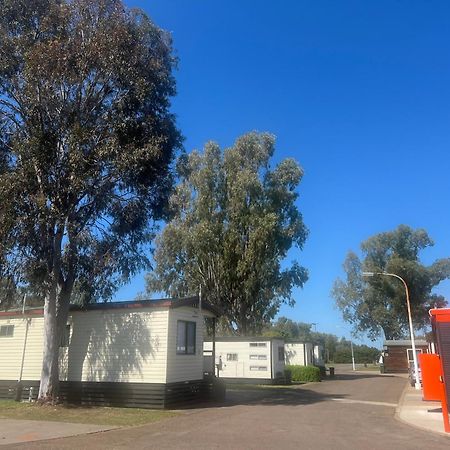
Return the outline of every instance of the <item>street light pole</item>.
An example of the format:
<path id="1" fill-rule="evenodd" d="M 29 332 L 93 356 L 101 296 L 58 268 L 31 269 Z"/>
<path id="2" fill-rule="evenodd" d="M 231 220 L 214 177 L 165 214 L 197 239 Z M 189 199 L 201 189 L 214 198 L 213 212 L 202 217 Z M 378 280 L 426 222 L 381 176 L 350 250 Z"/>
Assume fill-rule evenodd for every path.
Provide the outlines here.
<path id="1" fill-rule="evenodd" d="M 410 302 L 409 295 L 409 291 L 406 283 L 404 279 L 397 274 L 382 272 L 362 272 L 362 275 L 371 277 L 377 275 L 381 275 L 394 277 L 400 280 L 403 284 L 405 289 L 407 306 L 409 326 L 410 332 L 411 342 L 413 354 L 414 369 L 415 375 L 415 389 L 420 390 L 421 388 L 419 378 L 418 363 L 415 342 L 411 312 Z"/>
<path id="2" fill-rule="evenodd" d="M 352 364 L 352 368 L 354 372 L 356 370 L 355 365 L 355 360 L 354 356 L 353 343 L 351 339 L 350 343 L 351 341 L 351 350 Z"/>

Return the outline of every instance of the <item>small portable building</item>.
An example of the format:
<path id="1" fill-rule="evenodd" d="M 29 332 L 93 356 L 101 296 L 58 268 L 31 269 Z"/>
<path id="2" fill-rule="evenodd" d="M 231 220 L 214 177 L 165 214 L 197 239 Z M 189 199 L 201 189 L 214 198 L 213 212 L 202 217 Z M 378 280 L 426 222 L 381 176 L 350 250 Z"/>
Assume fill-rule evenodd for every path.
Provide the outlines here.
<path id="1" fill-rule="evenodd" d="M 323 347 L 319 345 L 308 342 L 294 341 L 290 341 L 285 343 L 285 361 L 287 365 L 297 365 L 306 366 L 310 365 L 323 366 L 324 362 Z"/>
<path id="2" fill-rule="evenodd" d="M 411 340 L 385 340 L 383 346 L 383 351 L 382 355 L 384 370 L 385 373 L 408 373 L 410 367 L 413 363 L 413 352 L 411 344 Z M 429 346 L 427 342 L 423 340 L 415 340 L 416 353 L 429 353 Z"/>
<path id="3" fill-rule="evenodd" d="M 285 342 L 285 363 L 288 365 L 302 365 L 300 366 L 314 365 L 314 345 L 309 342 L 291 341 L 293 342 Z"/>
<path id="4" fill-rule="evenodd" d="M 60 395 L 70 401 L 93 404 L 162 408 L 186 402 L 202 399 L 210 389 L 203 377 L 203 347 L 204 317 L 217 317 L 217 309 L 203 301 L 200 310 L 198 297 L 179 299 L 149 300 L 101 303 L 71 308 L 65 334 L 60 343 Z M 42 365 L 44 333 L 43 308 L 24 310 L 0 311 L 0 398 L 14 398 L 18 382 L 24 387 L 23 397 L 36 397 L 38 391 Z"/>
<path id="5" fill-rule="evenodd" d="M 240 381 L 244 382 L 253 381 L 260 383 L 273 383 L 278 379 L 284 377 L 285 359 L 284 340 L 279 338 L 261 337 L 217 337 L 215 340 L 215 349 L 212 341 L 204 341 L 204 353 L 206 362 L 212 357 L 212 353 L 215 352 L 215 360 L 216 374 L 221 378 L 231 381 Z"/>

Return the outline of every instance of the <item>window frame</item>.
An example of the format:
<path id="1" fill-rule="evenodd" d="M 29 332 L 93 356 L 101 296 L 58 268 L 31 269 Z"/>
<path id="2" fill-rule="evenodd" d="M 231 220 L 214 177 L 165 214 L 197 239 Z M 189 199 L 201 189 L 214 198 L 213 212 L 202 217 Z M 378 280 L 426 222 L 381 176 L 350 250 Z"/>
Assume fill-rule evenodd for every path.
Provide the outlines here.
<path id="1" fill-rule="evenodd" d="M 7 324 L 3 325 L 0 325 L 0 338 L 10 338 L 14 337 L 14 333 L 15 325 L 13 324 Z M 5 333 L 3 335 L 1 331 L 2 329 L 7 330 L 11 330 L 11 332 L 5 331 Z"/>
<path id="2" fill-rule="evenodd" d="M 238 361 L 238 353 L 227 353 L 226 360 L 229 361 L 233 362 L 234 361 Z"/>
<path id="3" fill-rule="evenodd" d="M 250 360 L 266 360 L 268 359 L 266 354 L 250 354 L 249 357 Z"/>
<path id="4" fill-rule="evenodd" d="M 176 355 L 195 355 L 197 350 L 196 341 L 197 336 L 196 335 L 196 327 L 197 323 L 194 321 L 181 320 L 177 320 L 176 350 Z M 184 350 L 181 351 L 182 345 L 179 346 L 180 338 L 179 334 L 180 330 L 180 324 L 184 324 L 184 329 L 183 331 L 184 335 L 182 336 L 183 340 L 182 342 L 184 345 Z M 189 338 L 189 329 L 193 330 L 193 342 L 190 343 L 194 345 L 190 345 Z"/>
<path id="5" fill-rule="evenodd" d="M 267 372 L 268 370 L 268 366 L 263 366 L 251 365 L 250 367 L 249 365 L 249 370 L 252 371 L 256 371 L 260 372 L 265 371 Z"/>

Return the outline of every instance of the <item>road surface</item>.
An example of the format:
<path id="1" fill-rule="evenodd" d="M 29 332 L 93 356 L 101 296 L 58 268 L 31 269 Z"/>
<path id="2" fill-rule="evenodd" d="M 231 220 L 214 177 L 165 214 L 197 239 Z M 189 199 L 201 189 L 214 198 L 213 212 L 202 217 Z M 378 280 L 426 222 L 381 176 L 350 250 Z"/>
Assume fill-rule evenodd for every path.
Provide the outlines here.
<path id="1" fill-rule="evenodd" d="M 358 449 L 391 450 L 404 449 L 437 450 L 450 448 L 450 439 L 444 436 L 433 435 L 404 424 L 394 418 L 395 410 L 407 380 L 396 376 L 382 376 L 371 373 L 340 373 L 339 368 L 335 379 L 288 389 L 233 390 L 224 406 L 185 411 L 179 416 L 149 425 L 75 437 L 17 445 L 10 448 L 43 449 L 249 449 L 308 449 L 321 450 Z"/>

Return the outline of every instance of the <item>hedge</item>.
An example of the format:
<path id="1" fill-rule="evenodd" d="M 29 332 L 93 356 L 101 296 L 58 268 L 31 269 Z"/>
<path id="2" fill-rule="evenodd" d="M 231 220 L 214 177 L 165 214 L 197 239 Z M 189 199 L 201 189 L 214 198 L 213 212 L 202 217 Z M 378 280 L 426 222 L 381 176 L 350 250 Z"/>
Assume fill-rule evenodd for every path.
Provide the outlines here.
<path id="1" fill-rule="evenodd" d="M 320 368 L 313 366 L 288 365 L 287 364 L 286 368 L 291 374 L 292 381 L 297 382 L 315 382 L 321 380 L 320 373 Z"/>

